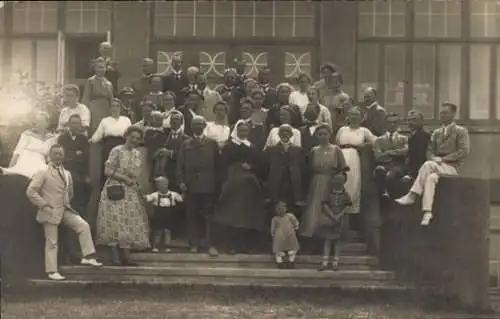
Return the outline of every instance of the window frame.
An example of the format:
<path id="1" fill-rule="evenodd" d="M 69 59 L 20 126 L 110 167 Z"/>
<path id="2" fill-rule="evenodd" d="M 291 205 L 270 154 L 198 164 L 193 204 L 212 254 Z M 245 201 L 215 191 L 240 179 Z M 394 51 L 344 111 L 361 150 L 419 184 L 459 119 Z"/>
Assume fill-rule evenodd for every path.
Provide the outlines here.
<path id="1" fill-rule="evenodd" d="M 404 37 L 364 37 L 359 35 L 359 20 L 356 24 L 356 47 L 363 43 L 372 43 L 381 46 L 389 44 L 405 44 L 407 49 L 406 62 L 406 74 L 409 85 L 406 86 L 405 93 L 405 109 L 406 113 L 412 107 L 413 91 L 413 82 L 414 72 L 413 68 L 414 58 L 414 45 L 427 43 L 436 45 L 451 44 L 461 46 L 462 50 L 461 57 L 461 92 L 459 101 L 452 101 L 460 105 L 459 116 L 458 123 L 466 124 L 472 126 L 496 125 L 500 124 L 500 114 L 497 116 L 497 108 L 500 113 L 500 106 L 496 106 L 497 96 L 500 96 L 500 85 L 496 86 L 498 81 L 496 74 L 497 65 L 500 64 L 496 49 L 500 47 L 500 37 L 485 37 L 477 38 L 471 36 L 471 4 L 467 1 L 461 1 L 461 37 L 416 37 L 414 32 L 415 28 L 415 2 L 418 0 L 409 0 L 406 5 L 407 12 L 406 33 Z M 475 44 L 486 44 L 490 45 L 492 51 L 490 65 L 490 88 L 489 119 L 479 120 L 470 119 L 469 112 L 470 107 L 469 103 L 470 97 L 470 54 L 471 46 Z M 382 103 L 386 100 L 384 94 L 385 90 L 383 60 L 384 56 L 379 57 L 379 80 L 378 87 L 379 97 Z M 434 113 L 438 115 L 438 105 L 444 101 L 439 101 L 439 80 L 434 85 L 435 93 L 435 109 Z M 358 69 L 358 63 L 355 63 L 355 92 L 359 92 Z M 431 120 L 425 120 L 428 125 L 438 125 L 438 118 Z M 435 63 L 435 78 L 439 79 L 440 71 L 437 63 Z M 360 11 L 358 5 L 358 21 Z M 358 58 L 358 54 L 356 52 L 356 62 Z"/>

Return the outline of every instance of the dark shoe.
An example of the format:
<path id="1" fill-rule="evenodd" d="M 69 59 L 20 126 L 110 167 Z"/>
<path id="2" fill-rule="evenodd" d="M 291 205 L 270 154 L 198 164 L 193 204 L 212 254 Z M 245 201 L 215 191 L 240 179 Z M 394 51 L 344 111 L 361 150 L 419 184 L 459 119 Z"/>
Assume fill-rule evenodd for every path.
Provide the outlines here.
<path id="1" fill-rule="evenodd" d="M 321 265 L 318 269 L 318 271 L 322 272 L 323 271 L 327 270 L 328 268 L 328 264 L 321 264 Z"/>
<path id="2" fill-rule="evenodd" d="M 284 262 L 280 262 L 282 263 L 276 263 L 277 268 L 280 269 L 286 269 L 286 266 Z"/>
<path id="3" fill-rule="evenodd" d="M 288 262 L 287 265 L 287 269 L 295 269 L 295 262 Z"/>

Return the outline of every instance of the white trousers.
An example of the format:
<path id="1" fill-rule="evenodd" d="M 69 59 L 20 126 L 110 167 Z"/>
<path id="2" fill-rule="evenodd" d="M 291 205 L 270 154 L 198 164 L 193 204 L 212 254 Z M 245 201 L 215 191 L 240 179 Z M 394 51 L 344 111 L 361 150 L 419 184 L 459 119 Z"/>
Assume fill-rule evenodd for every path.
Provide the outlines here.
<path id="1" fill-rule="evenodd" d="M 434 198 L 435 190 L 440 175 L 458 175 L 456 168 L 448 164 L 444 163 L 439 164 L 433 161 L 426 161 L 421 167 L 410 191 L 419 195 L 422 195 L 422 210 L 426 212 L 431 212 Z"/>
<path id="2" fill-rule="evenodd" d="M 83 258 L 84 257 L 95 253 L 95 249 L 91 234 L 90 227 L 86 221 L 78 215 L 72 212 L 65 211 L 63 216 L 62 223 L 72 229 L 78 236 Z M 45 239 L 45 270 L 47 273 L 58 272 L 58 225 L 47 223 L 43 224 Z"/>

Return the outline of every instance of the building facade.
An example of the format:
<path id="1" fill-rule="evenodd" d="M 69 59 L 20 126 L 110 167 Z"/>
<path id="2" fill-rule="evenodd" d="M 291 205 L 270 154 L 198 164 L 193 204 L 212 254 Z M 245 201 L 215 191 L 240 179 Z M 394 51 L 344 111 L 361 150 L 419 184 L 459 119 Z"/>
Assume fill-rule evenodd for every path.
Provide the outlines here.
<path id="1" fill-rule="evenodd" d="M 500 6 L 497 0 L 434 0 L 312 1 L 220 1 L 6 1 L 0 12 L 0 59 L 4 62 L 0 76 L 4 81 L 15 71 L 27 72 L 34 79 L 51 83 L 60 82 L 81 84 L 88 75 L 89 60 L 97 55 L 98 43 L 105 40 L 112 41 L 121 73 L 120 85 L 125 86 L 139 76 L 141 59 L 145 57 L 155 57 L 159 73 L 168 72 L 170 59 L 177 52 L 183 53 L 187 65 L 199 65 L 214 86 L 221 82 L 223 70 L 240 57 L 246 60 L 248 75 L 254 76 L 259 66 L 270 65 L 275 85 L 285 79 L 292 81 L 300 71 L 317 78 L 320 64 L 328 60 L 339 65 L 344 76 L 345 90 L 358 99 L 364 87 L 371 85 L 377 88 L 381 102 L 391 111 L 403 114 L 413 106 L 421 107 L 429 124 L 435 126 L 439 103 L 448 100 L 460 105 L 458 121 L 467 124 L 472 134 L 473 153 L 464 170 L 466 175 L 500 180 L 500 167 L 491 164 L 500 161 L 500 152 L 490 146 L 499 142 L 500 106 Z"/>

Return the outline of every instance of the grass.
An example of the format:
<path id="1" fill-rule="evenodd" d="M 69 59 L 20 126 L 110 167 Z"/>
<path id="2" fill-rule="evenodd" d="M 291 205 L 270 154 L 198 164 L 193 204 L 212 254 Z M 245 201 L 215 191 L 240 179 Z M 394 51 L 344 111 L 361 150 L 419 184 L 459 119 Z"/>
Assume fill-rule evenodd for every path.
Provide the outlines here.
<path id="1" fill-rule="evenodd" d="M 57 319 L 61 318 L 84 319 L 105 319 L 109 318 L 132 319 L 138 318 L 143 319 L 239 319 L 247 318 L 268 319 L 342 319 L 417 319 L 452 318 L 451 314 L 442 312 L 432 313 L 424 310 L 418 303 L 400 300 L 391 302 L 337 295 L 282 292 L 271 293 L 248 289 L 226 291 L 220 292 L 208 287 L 204 289 L 192 288 L 155 289 L 139 288 L 127 288 L 89 287 L 85 289 L 53 291 L 52 289 L 26 292 L 4 292 L 2 303 L 2 319 Z"/>

